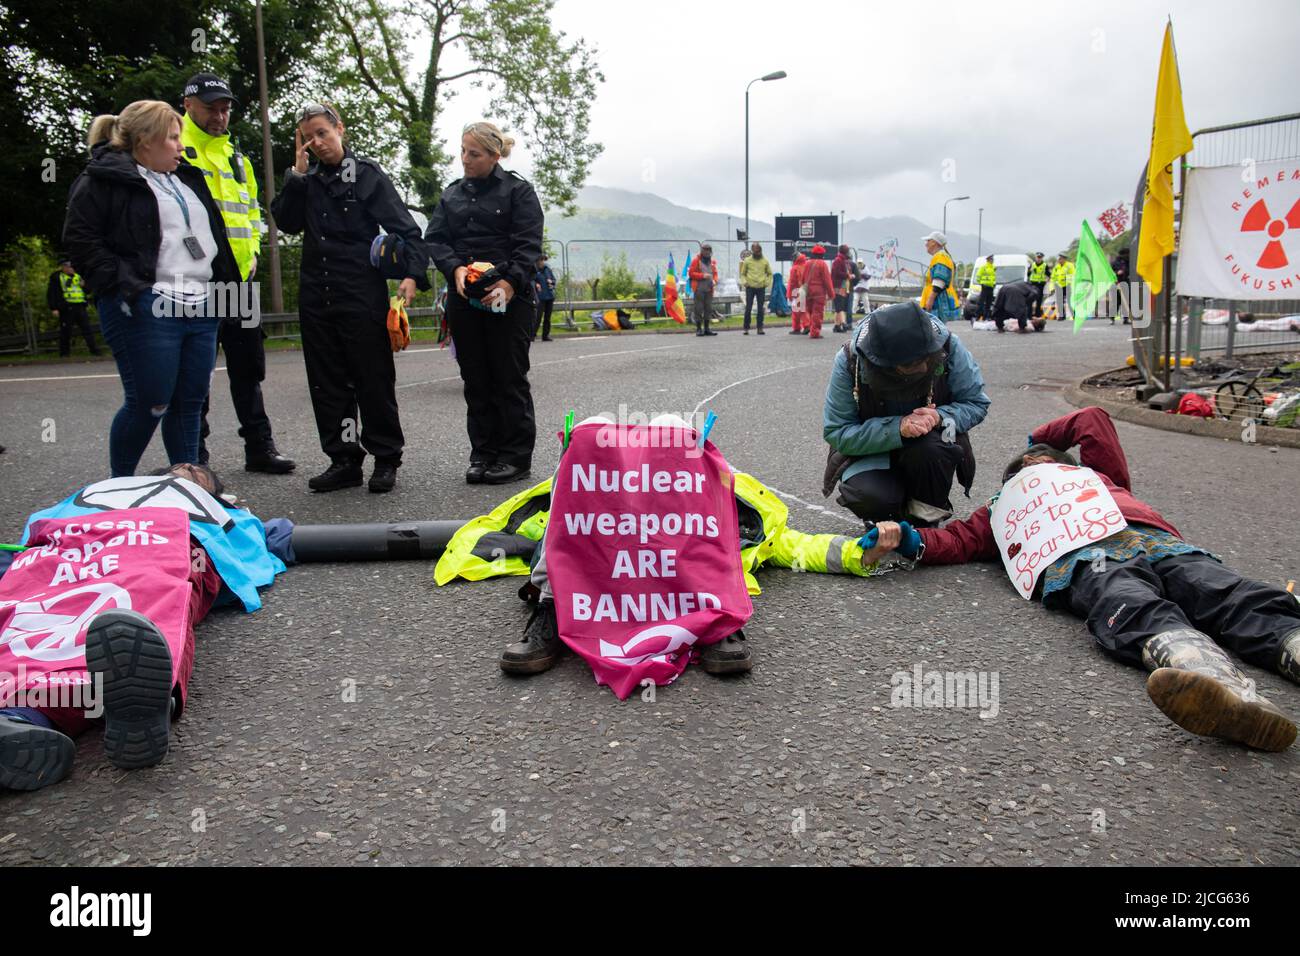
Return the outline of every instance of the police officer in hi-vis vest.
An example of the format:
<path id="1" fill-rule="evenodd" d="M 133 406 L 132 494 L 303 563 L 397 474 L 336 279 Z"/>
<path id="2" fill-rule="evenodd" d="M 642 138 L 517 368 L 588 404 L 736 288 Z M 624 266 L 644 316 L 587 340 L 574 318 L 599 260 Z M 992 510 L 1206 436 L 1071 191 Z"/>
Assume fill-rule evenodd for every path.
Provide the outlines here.
<path id="1" fill-rule="evenodd" d="M 1037 252 L 1029 269 L 1027 280 L 1035 289 L 1037 294 L 1037 300 L 1034 306 L 1033 317 L 1042 317 L 1042 303 L 1044 292 L 1049 276 L 1049 268 L 1044 259 L 1043 252 Z"/>
<path id="2" fill-rule="evenodd" d="M 184 161 L 200 170 L 223 217 L 229 241 L 243 280 L 251 281 L 256 274 L 261 220 L 257 187 L 251 162 L 233 143 L 228 131 L 232 107 L 238 103 L 227 84 L 212 73 L 199 73 L 189 79 L 184 90 L 182 130 Z M 266 364 L 261 323 L 248 327 L 237 317 L 223 317 L 218 333 L 220 346 L 225 356 L 231 396 L 245 446 L 245 470 L 277 474 L 292 472 L 296 463 L 280 454 L 275 445 L 261 390 Z M 203 409 L 199 455 L 201 463 L 209 461 L 207 447 L 209 398 Z"/>
<path id="3" fill-rule="evenodd" d="M 71 355 L 71 339 L 74 325 L 79 329 L 92 355 L 101 355 L 88 319 L 86 294 L 80 277 L 76 272 L 67 256 L 59 260 L 59 269 L 50 275 L 47 287 L 47 305 L 60 324 L 59 353 L 63 358 Z"/>

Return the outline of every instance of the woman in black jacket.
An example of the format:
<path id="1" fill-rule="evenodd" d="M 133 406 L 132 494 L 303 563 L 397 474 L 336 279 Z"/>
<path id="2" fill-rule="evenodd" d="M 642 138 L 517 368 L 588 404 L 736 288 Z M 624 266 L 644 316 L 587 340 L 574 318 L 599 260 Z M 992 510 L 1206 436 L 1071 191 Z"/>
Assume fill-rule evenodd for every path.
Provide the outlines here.
<path id="1" fill-rule="evenodd" d="M 385 493 L 393 489 L 404 446 L 395 391 L 395 367 L 386 322 L 389 305 L 388 284 L 370 259 L 371 243 L 383 231 L 402 238 L 403 275 L 397 290 L 409 306 L 417 288 L 428 289 L 428 259 L 418 226 L 388 177 L 377 163 L 354 155 L 347 146 L 343 122 L 333 105 L 314 103 L 301 110 L 295 132 L 295 160 L 270 208 L 278 227 L 286 233 L 304 233 L 299 290 L 299 314 L 305 365 L 322 449 L 332 461 L 328 469 L 308 482 L 313 491 L 326 492 L 360 485 L 366 451 L 377 459 L 368 487 L 371 492 Z M 308 150 L 318 161 L 309 164 Z"/>
<path id="2" fill-rule="evenodd" d="M 112 477 L 132 476 L 160 422 L 170 463 L 197 461 L 201 411 L 215 363 L 218 322 L 222 315 L 250 321 L 255 313 L 242 295 L 241 276 L 227 238 L 223 220 L 199 169 L 181 163 L 180 117 L 168 103 L 137 100 L 117 115 L 96 117 L 90 129 L 91 162 L 70 188 L 63 240 L 74 267 L 96 297 L 102 331 L 114 354 L 124 391 L 124 403 L 113 419 L 109 440 Z"/>
<path id="3" fill-rule="evenodd" d="M 529 347 L 536 318 L 533 279 L 543 252 L 543 211 L 533 187 L 517 174 L 502 169 L 498 161 L 509 156 L 514 140 L 491 123 L 479 122 L 464 128 L 461 157 L 466 177 L 447 185 L 424 233 L 434 263 L 448 280 L 447 315 L 464 386 L 471 453 L 466 482 L 502 484 L 528 475 L 537 435 L 529 379 Z M 467 266 L 475 262 L 491 263 L 502 277 L 486 289 L 466 291 Z"/>

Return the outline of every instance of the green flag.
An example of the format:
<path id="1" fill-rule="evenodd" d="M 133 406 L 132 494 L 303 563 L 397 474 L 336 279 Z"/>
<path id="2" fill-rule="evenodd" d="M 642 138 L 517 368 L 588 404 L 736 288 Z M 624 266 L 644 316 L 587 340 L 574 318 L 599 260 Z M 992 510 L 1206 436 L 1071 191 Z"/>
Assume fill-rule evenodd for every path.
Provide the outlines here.
<path id="1" fill-rule="evenodd" d="M 1096 303 L 1115 285 L 1117 279 L 1087 220 L 1084 219 L 1076 258 L 1074 279 L 1070 295 L 1070 305 L 1074 315 L 1074 330 L 1076 334 L 1085 321 L 1093 315 Z"/>

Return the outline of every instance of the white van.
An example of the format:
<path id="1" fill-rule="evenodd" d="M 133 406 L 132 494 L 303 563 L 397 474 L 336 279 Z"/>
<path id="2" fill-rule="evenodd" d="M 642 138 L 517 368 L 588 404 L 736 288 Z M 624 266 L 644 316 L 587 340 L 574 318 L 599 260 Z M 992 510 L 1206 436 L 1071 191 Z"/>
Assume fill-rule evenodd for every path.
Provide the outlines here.
<path id="1" fill-rule="evenodd" d="M 997 281 L 996 294 L 997 288 L 1006 283 L 1026 280 L 1031 263 L 1030 256 L 1022 254 L 995 254 L 993 257 Z M 972 318 L 977 312 L 981 289 L 975 278 L 975 273 L 986 261 L 982 256 L 976 263 L 971 275 L 966 301 L 963 312 L 965 318 Z"/>

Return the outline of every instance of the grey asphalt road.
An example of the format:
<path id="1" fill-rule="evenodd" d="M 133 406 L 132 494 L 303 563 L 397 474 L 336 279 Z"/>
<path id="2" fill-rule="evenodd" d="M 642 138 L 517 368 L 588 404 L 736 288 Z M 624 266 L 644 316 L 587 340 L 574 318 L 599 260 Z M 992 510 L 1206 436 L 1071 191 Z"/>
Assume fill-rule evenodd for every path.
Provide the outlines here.
<path id="1" fill-rule="evenodd" d="M 294 567 L 268 591 L 261 613 L 214 612 L 201 626 L 189 706 L 165 762 L 150 771 L 120 772 L 106 762 L 96 730 L 82 736 L 72 777 L 40 793 L 0 793 L 0 864 L 475 864 L 546 863 L 1293 864 L 1300 861 L 1300 751 L 1267 756 L 1191 736 L 1169 723 L 1146 698 L 1143 673 L 1106 659 L 1078 621 L 1017 598 L 999 566 L 936 567 L 864 580 L 766 570 L 749 629 L 757 666 L 745 678 L 715 679 L 692 667 L 675 685 L 620 703 L 572 656 L 551 672 L 525 680 L 503 677 L 495 659 L 527 621 L 515 579 L 435 587 L 429 562 Z M 541 433 L 534 474 L 554 469 L 563 414 L 716 410 L 715 441 L 732 463 L 787 495 L 793 526 L 810 531 L 852 530 L 854 524 L 822 498 L 821 402 L 838 335 L 817 343 L 773 328 L 766 337 L 645 335 L 563 340 L 534 346 L 533 382 Z M 408 451 L 397 492 L 383 498 L 360 489 L 311 496 L 304 481 L 321 466 L 300 354 L 274 354 L 266 389 L 280 447 L 301 463 L 292 477 L 245 476 L 223 373 L 215 386 L 213 459 L 258 514 L 314 522 L 468 517 L 484 513 L 514 490 L 465 485 L 464 407 L 454 361 L 446 352 L 418 350 L 397 359 Z M 1195 540 L 1250 575 L 1277 583 L 1299 576 L 1294 505 L 1300 454 L 1120 425 L 1137 490 Z M 121 395 L 110 363 L 0 370 L 0 538 L 13 539 L 27 515 L 107 472 L 106 429 Z M 1127 330 L 1094 324 L 1077 337 L 1058 325 L 1037 336 L 963 333 L 983 369 L 994 407 L 973 436 L 980 467 L 972 498 L 957 503 L 963 516 L 994 492 L 1001 467 L 1033 426 L 1069 410 L 1055 386 L 1124 360 Z M 977 709 L 891 708 L 892 675 L 922 669 L 998 674 L 998 712 L 983 719 Z M 1274 674 L 1250 671 L 1265 696 L 1300 714 L 1300 689 Z M 157 438 L 145 465 L 165 464 Z"/>

